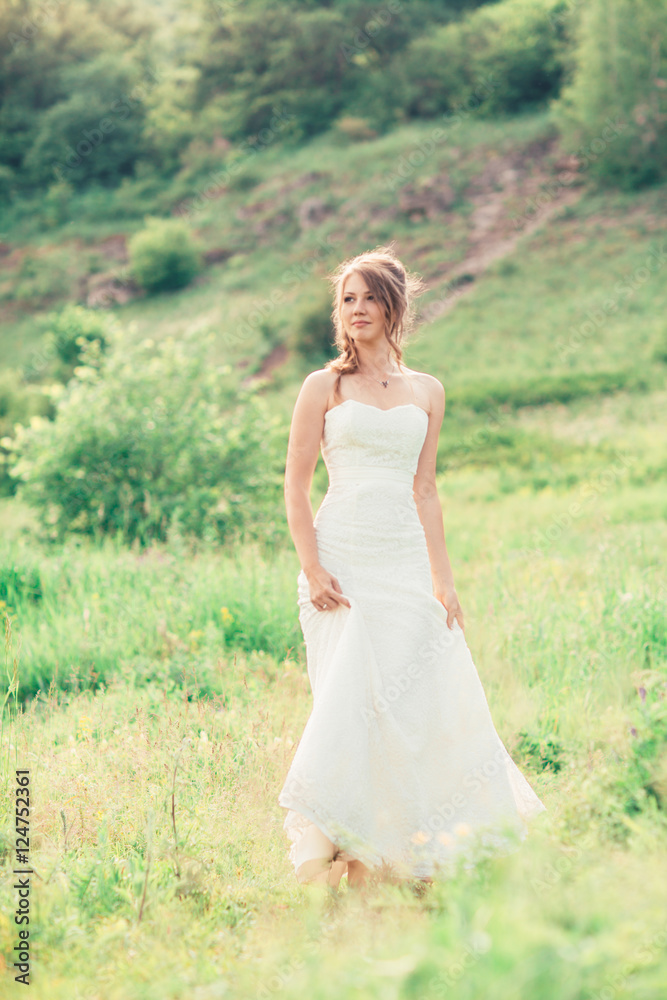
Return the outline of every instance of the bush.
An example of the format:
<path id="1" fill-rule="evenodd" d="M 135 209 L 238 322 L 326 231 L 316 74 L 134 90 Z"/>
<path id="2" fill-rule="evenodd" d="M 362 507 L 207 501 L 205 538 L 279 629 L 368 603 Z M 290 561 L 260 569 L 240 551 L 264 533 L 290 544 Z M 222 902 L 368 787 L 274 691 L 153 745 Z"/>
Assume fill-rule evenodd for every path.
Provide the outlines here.
<path id="1" fill-rule="evenodd" d="M 661 181 L 667 176 L 667 48 L 664 42 L 667 31 L 667 5 L 649 0 L 616 0 L 612 18 L 604 0 L 591 0 L 581 10 L 573 23 L 574 45 L 574 68 L 571 80 L 554 108 L 565 141 L 600 185 L 613 185 L 628 190 Z"/>
<path id="2" fill-rule="evenodd" d="M 13 437 L 15 425 L 25 423 L 36 417 L 48 417 L 53 415 L 54 409 L 50 398 L 39 387 L 27 386 L 22 380 L 19 372 L 11 369 L 4 369 L 0 374 L 0 495 L 9 495 L 15 490 L 16 482 L 8 472 L 12 453 Z"/>
<path id="3" fill-rule="evenodd" d="M 184 287 L 198 274 L 202 266 L 202 256 L 194 244 L 189 228 L 181 219 L 153 219 L 148 220 L 147 228 L 135 234 L 131 239 L 128 247 L 131 273 L 134 278 L 146 291 L 155 293 Z"/>
<path id="4" fill-rule="evenodd" d="M 32 141 L 23 158 L 23 178 L 33 185 L 48 185 L 54 178 L 79 186 L 94 180 L 113 187 L 120 177 L 131 173 L 142 146 L 142 132 L 145 115 L 145 102 L 119 100 L 119 95 L 132 90 L 137 81 L 138 66 L 125 62 L 114 52 L 104 52 L 63 67 L 54 75 L 44 66 L 50 86 L 43 86 L 43 102 L 52 87 L 58 97 L 50 107 L 39 107 L 33 110 L 35 120 Z"/>
<path id="5" fill-rule="evenodd" d="M 229 368 L 212 368 L 203 353 L 189 353 L 169 339 L 156 348 L 150 340 L 132 348 L 120 335 L 110 352 L 99 359 L 98 366 L 80 367 L 62 395 L 54 420 L 19 429 L 14 447 L 13 474 L 20 479 L 20 494 L 36 507 L 50 538 L 59 539 L 70 533 L 120 537 L 124 542 L 166 540 L 171 532 L 219 541 L 237 538 L 271 540 L 285 531 L 282 503 L 282 479 L 287 431 L 252 389 L 236 391 Z"/>
<path id="6" fill-rule="evenodd" d="M 64 383 L 72 376 L 76 366 L 82 362 L 83 351 L 96 342 L 101 352 L 107 348 L 112 327 L 112 321 L 110 317 L 99 312 L 69 302 L 61 311 L 49 314 L 46 320 L 43 357 L 53 359 L 52 375 Z"/>
<path id="7" fill-rule="evenodd" d="M 481 107 L 484 114 L 513 113 L 543 102 L 558 93 L 564 68 L 565 45 L 558 15 L 566 6 L 564 0 L 507 0 L 477 10 L 462 21 L 440 27 L 426 36 L 416 39 L 396 62 L 396 73 L 406 80 L 404 107 L 408 114 L 427 117 L 455 110 Z"/>
<path id="8" fill-rule="evenodd" d="M 288 346 L 313 364 L 323 363 L 327 360 L 336 356 L 337 352 L 334 346 L 334 332 L 331 315 L 331 302 L 329 298 L 322 298 L 320 302 L 310 308 L 294 325 L 289 341 Z"/>

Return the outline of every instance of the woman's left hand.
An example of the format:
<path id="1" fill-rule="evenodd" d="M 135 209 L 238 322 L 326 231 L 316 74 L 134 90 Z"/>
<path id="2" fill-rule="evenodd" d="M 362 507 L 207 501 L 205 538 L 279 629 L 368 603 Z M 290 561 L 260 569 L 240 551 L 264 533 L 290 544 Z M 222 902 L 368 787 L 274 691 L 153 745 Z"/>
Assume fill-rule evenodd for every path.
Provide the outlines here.
<path id="1" fill-rule="evenodd" d="M 464 632 L 464 624 L 463 613 L 455 588 L 445 590 L 436 590 L 434 595 L 443 605 L 447 612 L 447 626 L 451 629 L 455 620 L 459 623 L 460 627 Z"/>

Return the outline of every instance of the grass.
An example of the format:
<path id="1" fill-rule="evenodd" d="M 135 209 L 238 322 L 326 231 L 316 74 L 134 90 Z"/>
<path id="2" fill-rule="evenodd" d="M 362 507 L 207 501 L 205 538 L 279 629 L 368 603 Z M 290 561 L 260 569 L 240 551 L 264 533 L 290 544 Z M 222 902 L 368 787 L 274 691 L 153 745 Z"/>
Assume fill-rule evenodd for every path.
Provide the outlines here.
<path id="1" fill-rule="evenodd" d="M 383 187 L 383 178 L 394 171 L 407 152 L 425 142 L 436 123 L 416 123 L 371 141 L 341 148 L 329 133 L 298 149 L 268 148 L 251 161 L 257 184 L 247 190 L 217 191 L 216 197 L 202 198 L 196 194 L 210 186 L 210 174 L 192 175 L 187 182 L 195 210 L 189 221 L 204 248 L 225 246 L 236 253 L 226 266 L 212 266 L 196 283 L 181 292 L 132 301 L 114 311 L 126 326 L 135 322 L 138 339 L 188 327 L 194 315 L 218 333 L 217 357 L 233 363 L 267 353 L 260 325 L 251 322 L 256 307 L 266 305 L 269 325 L 283 338 L 293 326 L 314 279 L 324 281 L 327 270 L 352 251 L 396 237 L 403 245 L 437 245 L 435 260 L 442 261 L 441 225 L 432 221 L 416 226 L 393 211 L 397 195 Z M 21 343 L 13 336 L 26 311 L 31 314 L 57 307 L 57 301 L 41 302 L 42 291 L 63 287 L 63 302 L 71 297 L 73 284 L 82 270 L 98 268 L 95 243 L 120 231 L 129 236 L 142 226 L 146 213 L 168 215 L 184 196 L 182 181 L 163 182 L 159 205 L 143 194 L 133 202 L 130 181 L 117 193 L 94 190 L 75 194 L 64 225 L 44 230 L 38 204 L 21 207 L 5 221 L 5 240 L 28 251 L 26 267 L 31 275 L 29 282 L 8 271 L 2 288 L 15 310 L 3 326 L 0 348 L 10 347 L 16 363 L 25 361 L 36 342 L 37 330 L 23 326 Z M 409 179 L 413 182 L 442 170 L 454 169 L 462 187 L 479 171 L 480 156 L 529 144 L 554 130 L 547 114 L 543 113 L 501 123 L 476 121 L 472 115 L 450 139 L 437 146 Z M 316 227 L 302 231 L 296 219 L 304 197 L 321 196 L 335 210 Z M 467 239 L 466 202 L 453 211 L 451 224 L 456 223 L 455 243 L 462 254 Z M 62 286 L 61 261 L 64 254 L 70 260 L 72 285 Z M 242 341 L 234 332 L 250 320 L 253 331 Z M 280 303 L 270 301 L 277 289 L 286 294 Z M 75 253 L 72 248 L 78 239 L 85 246 Z M 13 287 L 21 296 L 14 302 L 11 298 Z"/>
<path id="2" fill-rule="evenodd" d="M 310 710 L 311 698 L 296 603 L 297 558 L 292 546 L 270 552 L 248 545 L 222 551 L 176 540 L 144 550 L 72 539 L 60 547 L 40 541 L 34 515 L 15 498 L 1 500 L 0 604 L 7 627 L 0 748 L 0 980 L 4 997 L 21 995 L 14 980 L 14 768 L 31 768 L 32 994 L 45 1000 L 254 997 L 362 997 L 561 1000 L 656 1000 L 665 994 L 667 799 L 667 618 L 665 465 L 667 397 L 664 387 L 665 293 L 660 271 L 638 271 L 658 242 L 661 188 L 634 195 L 587 192 L 474 281 L 452 311 L 424 326 L 406 351 L 408 364 L 437 374 L 447 389 L 447 407 L 437 460 L 448 548 L 466 621 L 466 636 L 500 736 L 547 807 L 519 852 L 488 860 L 417 897 L 405 887 L 381 885 L 362 900 L 343 887 L 335 899 L 295 882 L 277 796 Z M 548 114 L 494 123 L 469 120 L 409 177 L 411 184 L 445 171 L 457 196 L 447 220 L 413 221 L 396 212 L 382 180 L 432 129 L 424 122 L 344 149 L 327 135 L 298 150 L 267 149 L 252 162 L 252 177 L 229 196 L 204 201 L 192 222 L 205 246 L 233 246 L 236 255 L 178 294 L 139 299 L 114 312 L 139 337 L 215 331 L 218 356 L 246 373 L 299 322 L 332 265 L 353 252 L 394 237 L 408 266 L 430 273 L 467 256 L 470 210 L 465 187 L 495 154 L 525 156 L 553 133 Z M 3 284 L 10 315 L 0 339 L 17 366 L 37 347 L 39 312 L 62 278 L 95 266 L 95 241 L 138 228 L 150 203 L 132 183 L 124 185 L 122 215 L 108 192 L 78 195 L 70 223 L 43 232 L 39 220 L 9 219 L 6 240 L 35 249 L 16 296 Z M 293 357 L 265 388 L 275 410 L 288 417 L 309 359 Z M 318 226 L 302 232 L 295 223 L 301 198 L 325 195 L 336 210 Z M 165 212 L 207 177 L 194 175 L 153 191 Z M 86 240 L 90 259 L 58 249 L 65 238 Z M 327 489 L 322 460 L 315 471 L 313 510 Z M 317 243 L 328 235 L 333 251 L 317 256 Z M 270 304 L 275 289 L 287 290 L 279 304 Z M 288 185 L 315 173 L 300 189 Z"/>
<path id="3" fill-rule="evenodd" d="M 37 996 L 176 997 L 338 995 L 351 989 L 363 996 L 435 997 L 581 996 L 658 997 L 663 987 L 665 804 L 664 764 L 667 741 L 660 714 L 667 679 L 666 582 L 661 554 L 667 542 L 661 481 L 633 481 L 634 469 L 605 483 L 569 522 L 563 518 L 583 484 L 499 490 L 502 474 L 491 459 L 445 470 L 440 480 L 449 550 L 466 619 L 466 633 L 500 736 L 547 806 L 521 851 L 439 884 L 420 900 L 399 886 L 381 886 L 364 903 L 342 889 L 335 901 L 295 882 L 276 798 L 312 704 L 297 626 L 295 553 L 226 552 L 163 546 L 144 552 L 82 544 L 38 548 L 28 514 L 14 501 L 5 501 L 9 534 L 1 561 L 21 684 L 3 723 L 4 790 L 10 792 L 13 767 L 30 766 L 33 791 L 34 951 L 33 990 Z M 644 470 L 662 453 L 664 391 L 641 396 L 629 391 L 508 413 L 515 428 L 597 454 L 621 436 Z M 1 824 L 6 854 L 0 892 L 3 914 L 12 913 L 11 824 L 6 813 Z M 5 919 L 0 938 L 7 963 L 13 946 L 13 925 Z M 585 481 L 600 483 L 592 465 Z"/>
<path id="4" fill-rule="evenodd" d="M 611 524 L 616 495 L 606 494 L 595 510 L 562 535 L 557 553 L 523 557 L 510 548 L 528 541 L 521 496 L 470 508 L 455 501 L 447 521 L 468 638 L 500 734 L 548 808 L 517 855 L 484 862 L 417 899 L 401 886 L 380 886 L 364 904 L 345 891 L 333 901 L 294 881 L 276 797 L 309 712 L 310 696 L 302 651 L 252 653 L 221 642 L 217 606 L 232 599 L 226 581 L 236 580 L 235 599 L 250 624 L 273 622 L 272 639 L 293 622 L 294 560 L 246 560 L 246 569 L 204 552 L 188 560 L 163 550 L 144 557 L 122 551 L 74 549 L 38 558 L 44 594 L 39 615 L 28 598 L 14 610 L 9 653 L 18 653 L 21 686 L 3 725 L 5 810 L 15 767 L 31 767 L 33 892 L 33 992 L 39 997 L 301 996 L 338 996 L 352 987 L 361 996 L 437 997 L 452 989 L 457 997 L 518 995 L 559 999 L 614 987 L 619 997 L 654 996 L 667 971 L 660 963 L 667 822 L 638 771 L 633 726 L 641 739 L 658 741 L 648 768 L 657 768 L 661 746 L 657 719 L 642 714 L 641 685 L 658 695 L 667 678 L 666 592 L 660 557 L 665 541 L 664 522 Z M 38 642 L 79 663 L 97 636 L 112 644 L 119 664 L 94 688 L 56 683 L 22 706 Z M 3 915 L 13 912 L 12 829 L 6 811 L 1 825 L 6 862 L 0 888 Z M 0 940 L 7 963 L 14 943 L 13 924 L 0 921 Z M 114 624 L 116 600 L 131 602 L 133 616 Z M 49 638 L 57 608 L 62 620 L 57 638 Z M 206 663 L 214 655 L 218 663 L 205 686 Z M 172 645 L 159 631 L 166 615 Z M 282 610 L 272 618 L 271 594 Z M 5 995 L 19 995 L 8 980 Z M 252 571 L 262 584 L 253 591 Z"/>

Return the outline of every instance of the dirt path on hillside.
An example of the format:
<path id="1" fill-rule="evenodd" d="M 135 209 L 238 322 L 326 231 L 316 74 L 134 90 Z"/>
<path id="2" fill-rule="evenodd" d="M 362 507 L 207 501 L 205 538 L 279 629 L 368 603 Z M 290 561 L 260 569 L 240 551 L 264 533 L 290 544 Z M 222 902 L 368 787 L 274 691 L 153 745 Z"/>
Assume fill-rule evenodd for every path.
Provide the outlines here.
<path id="1" fill-rule="evenodd" d="M 475 280 L 486 271 L 493 262 L 512 253 L 522 238 L 531 234 L 555 216 L 566 206 L 576 203 L 582 195 L 582 189 L 560 191 L 553 200 L 520 229 L 509 235 L 484 234 L 482 238 L 475 240 L 475 233 L 472 234 L 472 245 L 465 258 L 449 270 L 444 277 L 440 275 L 438 284 L 431 283 L 431 287 L 439 293 L 439 297 L 427 305 L 420 315 L 421 322 L 430 322 L 450 311 L 458 300 L 474 288 Z M 492 217 L 495 209 L 494 201 L 489 201 L 480 211 L 480 216 Z"/>
<path id="2" fill-rule="evenodd" d="M 557 216 L 564 208 L 577 202 L 585 191 L 578 158 L 560 153 L 557 139 L 541 139 L 521 150 L 491 157 L 466 188 L 463 198 L 474 206 L 470 218 L 467 250 L 464 258 L 451 265 L 445 261 L 434 271 L 420 270 L 434 297 L 419 313 L 419 322 L 427 324 L 450 311 L 462 296 L 468 294 L 492 263 L 513 253 L 520 241 Z M 398 192 L 392 214 L 397 215 L 405 205 L 418 206 L 419 213 L 431 223 L 438 221 L 445 230 L 454 212 L 442 207 L 441 189 L 449 184 L 446 173 L 429 178 L 420 188 L 419 184 L 407 184 Z M 288 351 L 279 344 L 265 358 L 253 378 L 266 378 L 288 359 Z"/>
<path id="3" fill-rule="evenodd" d="M 465 200 L 473 204 L 465 258 L 450 266 L 446 263 L 434 273 L 422 273 L 436 297 L 426 305 L 420 315 L 420 321 L 427 323 L 449 312 L 460 298 L 474 288 L 477 279 L 496 261 L 513 253 L 521 240 L 538 229 L 582 197 L 585 187 L 578 160 L 575 156 L 559 154 L 558 139 L 540 140 L 523 150 L 491 158 L 480 173 L 470 183 L 464 193 Z"/>

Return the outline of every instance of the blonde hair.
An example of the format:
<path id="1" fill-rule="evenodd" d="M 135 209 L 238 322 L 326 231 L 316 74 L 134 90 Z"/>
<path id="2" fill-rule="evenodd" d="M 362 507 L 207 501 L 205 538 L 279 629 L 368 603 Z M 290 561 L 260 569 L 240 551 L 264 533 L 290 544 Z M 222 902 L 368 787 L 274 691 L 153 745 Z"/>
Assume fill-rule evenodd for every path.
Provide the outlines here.
<path id="1" fill-rule="evenodd" d="M 331 316 L 335 332 L 335 345 L 339 351 L 338 357 L 327 362 L 324 367 L 337 373 L 333 396 L 338 394 L 341 375 L 358 370 L 358 355 L 354 344 L 343 326 L 341 314 L 345 281 L 353 273 L 357 273 L 365 279 L 368 289 L 384 309 L 385 319 L 385 336 L 398 365 L 402 365 L 402 344 L 414 327 L 413 300 L 426 289 L 420 276 L 409 272 L 395 254 L 393 242 L 386 246 L 380 246 L 343 261 L 330 276 L 334 299 Z"/>

